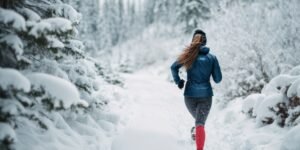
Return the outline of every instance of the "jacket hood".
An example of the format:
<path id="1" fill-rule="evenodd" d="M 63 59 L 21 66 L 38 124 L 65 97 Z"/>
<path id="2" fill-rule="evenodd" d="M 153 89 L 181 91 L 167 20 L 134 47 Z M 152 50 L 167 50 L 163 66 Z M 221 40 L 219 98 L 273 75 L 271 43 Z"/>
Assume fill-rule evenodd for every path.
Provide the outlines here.
<path id="1" fill-rule="evenodd" d="M 210 48 L 205 46 L 200 46 L 199 49 L 199 53 L 202 54 L 208 54 L 210 50 Z"/>

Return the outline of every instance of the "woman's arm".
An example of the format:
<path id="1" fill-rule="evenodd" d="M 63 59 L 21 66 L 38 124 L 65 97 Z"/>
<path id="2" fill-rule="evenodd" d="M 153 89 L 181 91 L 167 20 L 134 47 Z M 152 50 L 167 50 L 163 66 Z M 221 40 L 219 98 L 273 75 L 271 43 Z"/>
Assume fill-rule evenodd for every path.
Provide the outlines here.
<path id="1" fill-rule="evenodd" d="M 171 66 L 171 72 L 175 83 L 178 84 L 179 84 L 180 80 L 181 80 L 179 76 L 179 70 L 182 66 L 182 64 L 179 64 L 176 60 Z"/>
<path id="2" fill-rule="evenodd" d="M 213 79 L 216 83 L 220 83 L 222 79 L 222 74 L 221 69 L 219 63 L 216 56 L 215 58 L 214 56 L 215 60 L 214 58 L 213 68 L 212 75 Z"/>

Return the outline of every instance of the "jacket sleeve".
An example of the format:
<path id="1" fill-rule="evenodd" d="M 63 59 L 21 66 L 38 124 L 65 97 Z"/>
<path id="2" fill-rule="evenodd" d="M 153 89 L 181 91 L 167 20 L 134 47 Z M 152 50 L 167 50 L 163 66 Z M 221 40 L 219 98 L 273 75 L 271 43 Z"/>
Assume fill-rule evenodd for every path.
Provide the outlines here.
<path id="1" fill-rule="evenodd" d="M 214 58 L 213 68 L 212 75 L 213 79 L 215 82 L 216 83 L 220 83 L 222 79 L 222 74 L 220 66 L 218 61 L 216 57 L 214 57 L 215 59 Z"/>
<path id="2" fill-rule="evenodd" d="M 180 80 L 179 74 L 179 70 L 182 66 L 182 64 L 179 64 L 176 60 L 171 66 L 171 72 L 175 83 L 178 84 Z"/>

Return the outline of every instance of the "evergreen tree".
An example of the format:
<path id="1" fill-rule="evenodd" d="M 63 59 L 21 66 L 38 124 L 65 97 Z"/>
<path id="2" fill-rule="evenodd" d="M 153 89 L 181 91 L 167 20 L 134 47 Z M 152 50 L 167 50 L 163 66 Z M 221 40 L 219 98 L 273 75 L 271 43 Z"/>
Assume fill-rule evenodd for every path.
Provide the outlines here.
<path id="1" fill-rule="evenodd" d="M 207 1 L 203 0 L 180 0 L 178 11 L 179 12 L 178 17 L 179 20 L 184 22 L 185 25 L 184 25 L 186 32 L 190 32 L 192 31 L 200 25 L 202 20 L 203 21 L 209 19 L 210 15 L 210 10 Z"/>
<path id="2" fill-rule="evenodd" d="M 99 112 L 101 108 L 107 104 L 107 100 L 95 96 L 93 93 L 98 91 L 99 87 L 95 86 L 96 78 L 102 77 L 106 82 L 102 83 L 122 84 L 118 77 L 108 68 L 103 68 L 101 64 L 89 57 L 84 52 L 84 45 L 78 38 L 77 26 L 82 16 L 71 6 L 59 0 L 10 0 L 8 1 L 1 1 L 0 8 L 0 76 L 8 81 L 0 80 L 0 130 L 6 132 L 4 136 L 0 138 L 0 148 L 5 150 L 12 149 L 18 137 L 14 131 L 22 124 L 32 126 L 31 124 L 37 124 L 40 129 L 47 132 L 49 124 L 53 120 L 46 120 L 49 118 L 55 118 L 55 114 L 60 116 L 64 113 L 75 116 L 86 116 L 88 111 Z M 65 94 L 60 93 L 64 91 Z"/>

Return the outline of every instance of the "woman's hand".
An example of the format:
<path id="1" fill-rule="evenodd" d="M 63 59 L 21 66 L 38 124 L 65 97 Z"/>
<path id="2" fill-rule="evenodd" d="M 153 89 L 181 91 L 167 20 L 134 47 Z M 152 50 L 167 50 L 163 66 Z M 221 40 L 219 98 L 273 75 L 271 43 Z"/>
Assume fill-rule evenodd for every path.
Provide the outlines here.
<path id="1" fill-rule="evenodd" d="M 186 82 L 182 79 L 181 79 L 178 84 L 178 88 L 181 89 L 184 87 L 184 83 Z"/>

